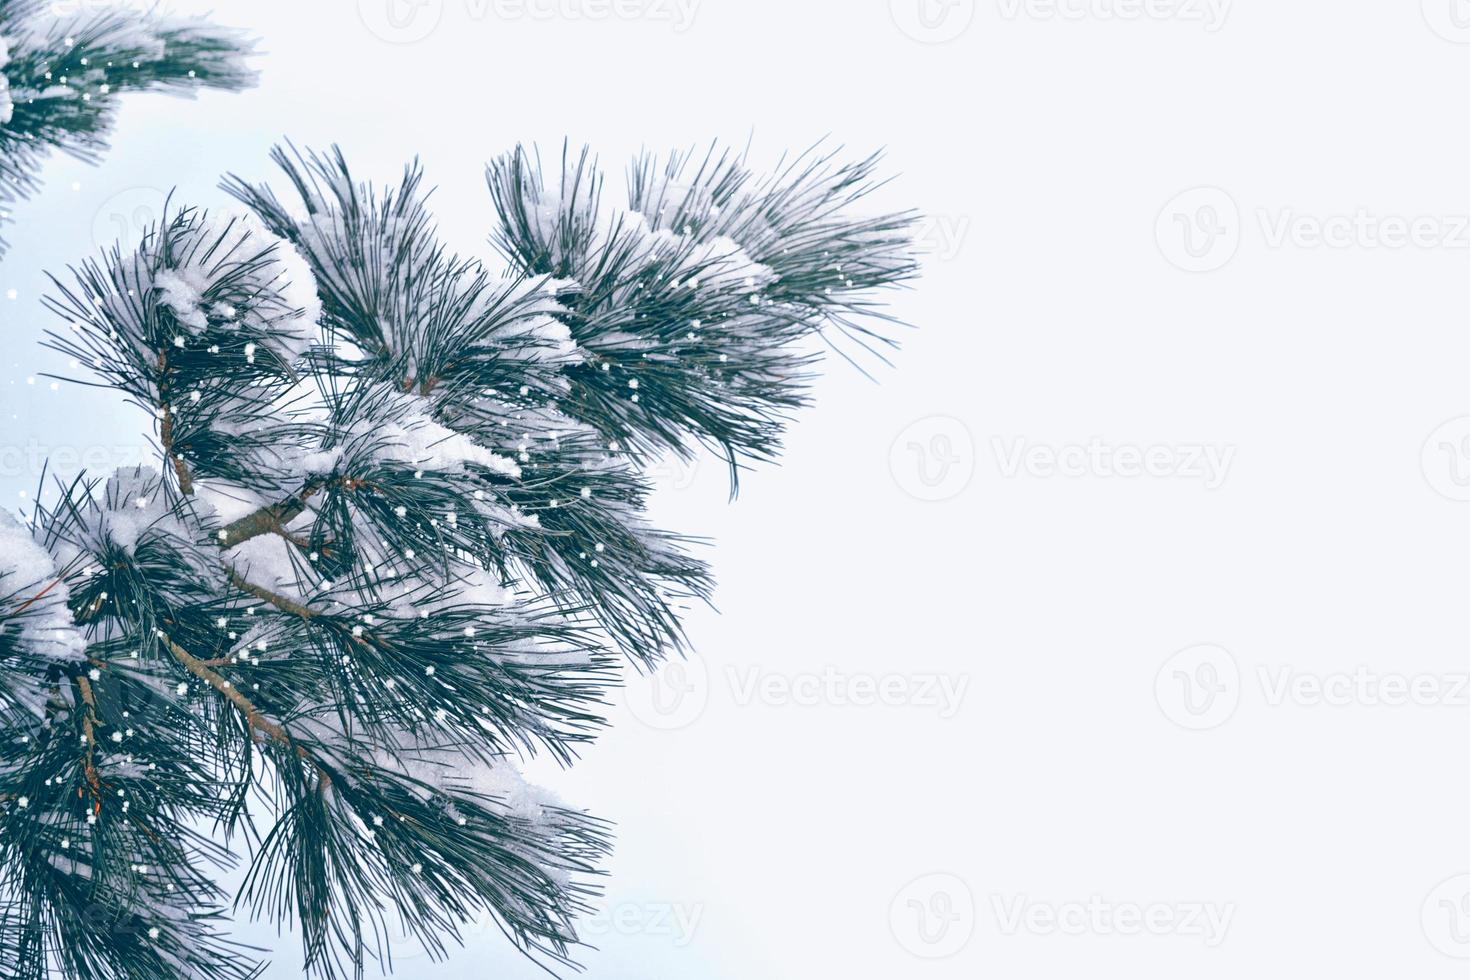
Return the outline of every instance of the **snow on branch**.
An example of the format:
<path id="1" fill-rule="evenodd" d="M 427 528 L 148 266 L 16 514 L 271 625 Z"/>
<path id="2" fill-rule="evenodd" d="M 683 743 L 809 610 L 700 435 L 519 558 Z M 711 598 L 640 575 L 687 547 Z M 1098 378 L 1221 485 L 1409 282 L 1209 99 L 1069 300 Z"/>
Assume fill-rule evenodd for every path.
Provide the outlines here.
<path id="1" fill-rule="evenodd" d="M 241 34 L 197 18 L 183 18 L 84 4 L 85 11 L 67 17 L 53 13 L 53 5 L 36 0 L 0 0 L 0 219 L 8 219 L 11 206 L 38 189 L 40 161 L 53 148 L 85 160 L 95 160 L 105 148 L 116 118 L 119 95 L 132 91 L 160 91 L 189 96 L 207 87 L 236 92 L 253 84 L 256 76 L 246 63 L 254 44 Z"/>
<path id="2" fill-rule="evenodd" d="M 115 247 L 53 279 L 51 345 L 148 413 L 163 465 L 77 478 L 27 526 L 0 522 L 0 830 L 0 899 L 30 916 L 0 920 L 0 960 L 14 976 L 246 978 L 256 967 L 222 938 L 213 873 L 242 855 L 250 863 L 239 901 L 254 913 L 297 926 L 311 977 L 353 977 L 391 952 L 379 945 L 390 917 L 434 955 L 444 955 L 467 920 L 485 913 L 527 954 L 550 966 L 573 964 L 611 830 L 524 780 L 522 763 L 543 754 L 567 766 L 604 725 L 604 707 L 624 661 L 648 669 L 685 647 L 680 610 L 711 595 L 711 575 L 686 538 L 649 523 L 647 466 L 659 453 L 715 448 L 735 467 L 774 456 L 818 356 L 810 337 L 884 337 L 876 293 L 911 279 L 910 214 L 862 216 L 854 208 L 875 185 L 876 158 L 849 165 L 825 150 L 799 155 L 765 176 L 731 153 L 638 159 L 618 204 L 589 152 L 564 152 L 560 176 L 544 177 L 534 152 L 517 149 L 488 168 L 502 266 L 455 255 L 439 243 L 417 163 L 388 188 L 355 179 L 341 153 L 274 153 L 291 193 L 231 176 L 224 185 L 245 209 L 237 215 L 172 207 L 132 251 Z M 87 902 L 136 924 L 119 939 L 83 935 Z M 123 37 L 112 27 L 89 41 L 168 55 L 168 35 Z M 189 831 L 202 820 L 218 826 L 217 843 Z"/>

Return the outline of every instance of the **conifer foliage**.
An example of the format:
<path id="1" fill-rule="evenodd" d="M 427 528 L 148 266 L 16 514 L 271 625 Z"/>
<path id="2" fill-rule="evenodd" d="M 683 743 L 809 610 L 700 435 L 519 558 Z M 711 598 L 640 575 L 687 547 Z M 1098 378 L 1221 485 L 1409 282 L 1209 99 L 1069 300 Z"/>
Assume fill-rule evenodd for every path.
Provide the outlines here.
<path id="1" fill-rule="evenodd" d="M 156 90 L 188 95 L 206 87 L 235 91 L 254 83 L 255 75 L 244 62 L 252 46 L 242 35 L 196 18 L 179 18 L 99 6 L 90 0 L 0 0 L 0 219 L 8 219 L 11 206 L 38 188 L 40 160 L 53 148 L 91 162 L 101 154 L 115 119 L 119 96 L 132 92 Z"/>
<path id="2" fill-rule="evenodd" d="M 276 188 L 228 177 L 239 213 L 171 209 L 133 251 L 116 247 L 57 278 L 48 305 L 60 317 L 49 343 L 153 417 L 162 465 L 78 478 L 25 522 L 0 523 L 0 974 L 21 977 L 248 979 L 264 968 L 225 934 L 230 899 L 214 884 L 224 866 L 247 864 L 234 907 L 296 928 L 311 977 L 347 978 L 392 961 L 384 936 L 402 929 L 435 955 L 447 955 L 465 922 L 488 915 L 517 947 L 552 969 L 576 962 L 576 919 L 588 911 L 610 827 L 523 780 L 522 762 L 542 753 L 567 765 L 603 724 L 603 708 L 625 665 L 647 671 L 684 648 L 677 610 L 711 592 L 710 573 L 685 540 L 646 521 L 647 465 L 665 453 L 716 452 L 736 471 L 776 455 L 784 421 L 805 399 L 819 334 L 840 349 L 882 341 L 878 293 L 913 277 L 910 214 L 857 214 L 878 164 L 816 149 L 758 175 L 742 155 L 715 150 L 634 161 L 625 198 L 611 190 L 591 153 L 566 151 L 549 174 L 533 151 L 518 148 L 486 168 L 498 219 L 495 268 L 439 244 L 417 163 L 387 188 L 356 181 L 342 156 L 283 148 L 273 156 L 286 177 Z"/>

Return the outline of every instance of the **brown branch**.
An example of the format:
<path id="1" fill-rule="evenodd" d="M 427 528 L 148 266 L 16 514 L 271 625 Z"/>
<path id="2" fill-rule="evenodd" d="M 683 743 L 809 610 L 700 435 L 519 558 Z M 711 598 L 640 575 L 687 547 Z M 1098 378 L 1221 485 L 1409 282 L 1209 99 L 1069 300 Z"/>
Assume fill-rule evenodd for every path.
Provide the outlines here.
<path id="1" fill-rule="evenodd" d="M 195 657 L 166 635 L 164 640 L 171 653 L 189 672 L 209 685 L 240 711 L 251 728 L 264 734 L 283 745 L 294 748 L 298 758 L 311 765 L 317 773 L 319 789 L 325 789 L 331 782 L 330 775 L 310 754 L 304 747 L 294 741 L 285 727 L 267 717 L 234 685 L 215 671 L 208 662 Z"/>
<path id="2" fill-rule="evenodd" d="M 85 676 L 78 676 L 76 680 L 85 708 L 83 715 L 83 730 L 87 745 L 83 760 L 84 775 L 94 798 L 93 814 L 100 813 L 102 801 L 101 780 L 94 762 L 94 757 L 96 742 L 96 699 L 89 678 Z M 78 795 L 82 795 L 82 790 L 78 788 Z"/>
<path id="3" fill-rule="evenodd" d="M 284 532 L 285 526 L 306 510 L 306 502 L 322 488 L 318 483 L 307 484 L 300 494 L 279 503 L 263 507 L 225 526 L 220 532 L 219 543 L 222 548 L 231 548 L 245 541 L 267 533 Z"/>
<path id="4" fill-rule="evenodd" d="M 144 831 L 155 844 L 160 844 L 162 839 L 140 818 L 135 814 L 129 811 L 128 815 L 131 821 Z"/>
<path id="5" fill-rule="evenodd" d="M 335 484 L 351 492 L 364 488 L 371 490 L 380 489 L 373 481 L 350 476 L 340 476 L 330 481 L 319 477 L 307 483 L 299 493 L 278 503 L 263 507 L 227 525 L 219 531 L 218 542 L 221 548 L 228 549 L 253 538 L 268 533 L 277 533 L 301 547 L 305 547 L 286 532 L 286 525 L 305 512 L 308 500 L 331 484 Z"/>
<path id="6" fill-rule="evenodd" d="M 193 480 L 190 471 L 182 458 L 176 451 L 174 444 L 174 416 L 168 401 L 166 376 L 168 368 L 167 348 L 159 352 L 158 361 L 159 381 L 160 439 L 165 457 L 173 466 L 182 493 L 187 496 L 193 494 Z"/>
<path id="7" fill-rule="evenodd" d="M 294 744 L 285 728 L 261 714 L 252 702 L 229 681 L 219 674 L 204 661 L 195 657 L 170 638 L 164 637 L 166 645 L 175 658 L 192 674 L 207 683 L 234 705 L 245 717 L 251 727 L 286 745 Z"/>
<path id="8" fill-rule="evenodd" d="M 291 599 L 248 581 L 235 570 L 227 566 L 230 583 L 245 592 L 283 611 L 304 619 L 313 618 L 318 614 L 311 609 Z"/>
<path id="9" fill-rule="evenodd" d="M 312 548 L 310 540 L 302 535 L 293 533 L 283 528 L 273 528 L 273 533 L 295 546 L 300 550 L 305 551 L 317 550 L 322 555 L 330 556 L 334 553 L 331 543 L 324 543 L 315 549 Z"/>
<path id="10" fill-rule="evenodd" d="M 42 598 L 54 588 L 62 582 L 62 578 L 58 577 L 52 581 L 36 594 L 28 599 L 18 607 L 12 615 L 18 615 L 33 604 Z"/>
<path id="11" fill-rule="evenodd" d="M 192 476 L 183 458 L 175 450 L 173 439 L 174 418 L 170 407 L 165 404 L 162 408 L 160 428 L 160 436 L 165 456 L 171 463 L 178 479 L 181 492 L 186 495 L 192 495 L 194 490 Z"/>

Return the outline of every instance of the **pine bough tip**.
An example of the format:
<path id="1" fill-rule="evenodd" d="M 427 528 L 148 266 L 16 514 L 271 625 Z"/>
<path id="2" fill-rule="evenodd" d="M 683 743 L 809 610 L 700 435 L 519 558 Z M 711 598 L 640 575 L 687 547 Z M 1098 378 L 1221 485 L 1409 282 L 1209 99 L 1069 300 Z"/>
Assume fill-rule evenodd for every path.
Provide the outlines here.
<path id="1" fill-rule="evenodd" d="M 215 873 L 242 843 L 250 863 L 238 904 L 300 931 L 310 976 L 358 977 L 369 962 L 389 963 L 388 920 L 437 957 L 459 941 L 461 924 L 488 915 L 520 949 L 553 969 L 575 965 L 577 920 L 590 912 L 611 828 L 523 779 L 520 762 L 544 753 L 566 766 L 599 730 L 622 660 L 648 668 L 685 644 L 678 609 L 711 593 L 710 572 L 684 538 L 649 523 L 647 465 L 661 454 L 711 448 L 736 467 L 775 457 L 786 420 L 805 402 L 815 356 L 801 342 L 823 330 L 871 330 L 872 297 L 915 276 L 909 215 L 854 216 L 854 205 L 872 189 L 875 158 L 851 164 L 821 151 L 796 156 L 768 176 L 723 150 L 636 159 L 619 202 L 588 151 L 564 153 L 560 173 L 544 173 L 535 154 L 518 147 L 487 167 L 499 264 L 454 255 L 437 238 L 416 163 L 388 188 L 355 180 L 339 150 L 319 155 L 284 146 L 274 152 L 290 194 L 231 176 L 224 185 L 246 214 L 173 209 L 130 251 L 114 248 L 59 277 L 48 305 L 64 321 L 47 342 L 150 414 L 163 463 L 65 484 L 28 526 L 0 523 L 0 897 L 0 969 L 10 976 L 249 978 L 261 967 L 226 937 Z M 216 826 L 222 845 L 195 829 Z"/>
<path id="2" fill-rule="evenodd" d="M 254 41 L 241 32 L 219 27 L 203 19 L 173 17 L 78 5 L 82 11 L 65 16 L 43 0 L 0 0 L 0 219 L 9 220 L 11 208 L 39 188 L 39 165 L 50 150 L 95 162 L 105 148 L 116 119 L 119 97 L 131 92 L 158 91 L 190 96 L 205 88 L 238 91 L 256 83 L 256 74 L 246 61 L 254 52 Z"/>

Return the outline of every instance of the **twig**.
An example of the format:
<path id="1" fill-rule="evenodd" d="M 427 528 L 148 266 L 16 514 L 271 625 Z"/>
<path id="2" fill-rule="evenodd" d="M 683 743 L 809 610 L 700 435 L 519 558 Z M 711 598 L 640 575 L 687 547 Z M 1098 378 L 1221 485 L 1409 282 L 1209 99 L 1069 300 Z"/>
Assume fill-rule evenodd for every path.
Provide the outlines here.
<path id="1" fill-rule="evenodd" d="M 261 508 L 225 526 L 219 534 L 219 543 L 222 548 L 230 548 L 257 536 L 282 530 L 306 509 L 306 501 L 321 489 L 320 484 L 309 484 L 298 494 L 282 502 Z"/>
<path id="2" fill-rule="evenodd" d="M 183 458 L 174 450 L 173 439 L 174 418 L 170 407 L 163 405 L 160 427 L 160 437 L 165 455 L 171 463 L 178 479 L 181 492 L 186 496 L 192 495 L 194 490 L 192 476 Z"/>
<path id="3" fill-rule="evenodd" d="M 227 566 L 230 583 L 245 592 L 283 611 L 303 619 L 310 619 L 318 615 L 315 611 L 291 599 L 248 581 L 235 570 Z"/>
<path id="4" fill-rule="evenodd" d="M 211 686 L 242 712 L 251 726 L 283 744 L 289 745 L 293 742 L 285 728 L 261 714 L 252 702 L 229 681 L 217 673 L 203 661 L 195 657 L 170 638 L 164 637 L 167 646 L 176 659 L 191 673 Z"/>
<path id="5" fill-rule="evenodd" d="M 83 760 L 84 775 L 94 797 L 94 813 L 100 813 L 102 800 L 101 781 L 94 763 L 94 754 L 96 743 L 95 729 L 97 724 L 95 695 L 88 677 L 79 675 L 76 680 L 85 709 L 83 715 L 83 730 L 87 745 Z"/>
<path id="6" fill-rule="evenodd" d="M 43 597 L 64 580 L 60 577 L 53 580 L 40 591 L 28 599 L 18 607 L 12 615 L 18 615 Z"/>
<path id="7" fill-rule="evenodd" d="M 178 479 L 181 492 L 187 496 L 193 494 L 193 482 L 191 473 L 181 456 L 175 451 L 174 440 L 174 416 L 166 396 L 167 385 L 165 377 L 168 365 L 167 350 L 159 351 L 158 359 L 160 404 L 160 439 L 165 456 L 171 463 Z"/>
<path id="8" fill-rule="evenodd" d="M 239 689 L 209 666 L 207 662 L 195 657 L 169 637 L 163 636 L 164 641 L 171 653 L 191 674 L 206 682 L 242 713 L 252 729 L 259 731 L 283 745 L 294 748 L 298 757 L 312 766 L 318 774 L 319 788 L 324 789 L 331 783 L 331 776 L 310 754 L 303 746 L 294 741 L 285 727 L 265 716 Z"/>

